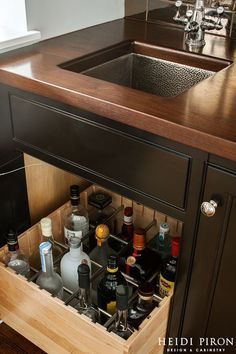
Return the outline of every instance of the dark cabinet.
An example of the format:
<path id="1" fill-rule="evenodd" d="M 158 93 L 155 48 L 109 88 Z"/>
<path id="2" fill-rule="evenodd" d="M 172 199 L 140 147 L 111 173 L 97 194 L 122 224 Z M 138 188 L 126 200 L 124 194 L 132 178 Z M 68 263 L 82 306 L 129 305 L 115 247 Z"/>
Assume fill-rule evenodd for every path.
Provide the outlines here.
<path id="1" fill-rule="evenodd" d="M 208 338 L 231 338 L 235 337 L 236 329 L 235 321 L 236 315 L 236 308 L 235 304 L 236 292 L 235 272 L 236 266 L 236 175 L 232 172 L 208 165 L 203 200 L 208 202 L 211 198 L 220 202 L 213 217 L 208 217 L 201 215 L 199 224 L 198 233 L 192 270 L 188 294 L 183 331 L 183 336 L 194 337 L 197 344 L 199 337 Z M 236 345 L 232 346 L 229 344 L 225 349 L 227 353 L 235 353 Z"/>

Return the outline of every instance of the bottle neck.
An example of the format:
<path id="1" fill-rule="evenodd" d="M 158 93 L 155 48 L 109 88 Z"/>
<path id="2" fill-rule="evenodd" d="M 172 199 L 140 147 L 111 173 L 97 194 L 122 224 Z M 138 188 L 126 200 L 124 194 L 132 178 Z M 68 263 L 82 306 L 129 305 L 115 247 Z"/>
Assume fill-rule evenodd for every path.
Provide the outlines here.
<path id="1" fill-rule="evenodd" d="M 72 210 L 74 209 L 78 209 L 77 208 L 80 203 L 80 198 L 72 198 L 70 199 L 71 203 L 71 206 Z"/>
<path id="2" fill-rule="evenodd" d="M 79 307 L 85 309 L 89 307 L 91 307 L 91 302 L 90 287 L 86 289 L 82 288 L 79 288 L 79 294 L 78 296 L 79 300 L 79 304 L 78 302 Z"/>
<path id="3" fill-rule="evenodd" d="M 17 253 L 15 252 L 19 251 L 19 246 L 18 241 L 13 241 L 15 242 L 8 242 L 7 245 L 8 247 L 8 251 L 12 253 Z"/>
<path id="4" fill-rule="evenodd" d="M 152 296 L 145 297 L 141 295 L 139 295 L 138 300 L 138 307 L 145 308 L 143 309 L 148 308 L 151 306 L 152 306 L 153 301 Z"/>
<path id="5" fill-rule="evenodd" d="M 97 246 L 100 247 L 106 247 L 107 243 L 107 239 L 102 239 L 96 238 L 97 240 Z"/>
<path id="6" fill-rule="evenodd" d="M 118 308 L 116 315 L 116 319 L 115 326 L 116 330 L 121 331 L 126 331 L 128 328 L 127 320 L 128 316 L 128 311 L 127 309 L 123 310 L 119 310 Z"/>
<path id="7" fill-rule="evenodd" d="M 53 269 L 53 262 L 52 251 L 50 251 L 46 254 L 41 254 L 41 260 L 42 272 L 46 273 L 48 276 L 53 274 L 54 270 Z"/>
<path id="8" fill-rule="evenodd" d="M 77 258 L 81 255 L 82 251 L 81 249 L 81 245 L 77 248 L 70 248 L 69 252 L 70 252 L 71 257 L 76 258 Z"/>

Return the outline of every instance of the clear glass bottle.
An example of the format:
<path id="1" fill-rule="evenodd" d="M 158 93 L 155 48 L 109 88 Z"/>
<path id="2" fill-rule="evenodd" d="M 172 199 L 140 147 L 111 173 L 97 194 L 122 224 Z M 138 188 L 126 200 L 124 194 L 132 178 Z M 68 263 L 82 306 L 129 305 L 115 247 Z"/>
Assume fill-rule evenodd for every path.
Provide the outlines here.
<path id="1" fill-rule="evenodd" d="M 107 262 L 107 259 L 109 255 L 114 255 L 115 251 L 110 247 L 107 241 L 110 234 L 110 232 L 108 226 L 104 224 L 99 224 L 101 225 L 98 225 L 95 231 L 95 236 L 97 240 L 97 245 L 90 253 L 90 259 L 94 261 L 96 263 L 102 266 L 106 266 Z"/>
<path id="2" fill-rule="evenodd" d="M 88 265 L 83 263 L 78 266 L 78 275 L 79 289 L 78 300 L 79 300 L 77 305 L 76 308 L 80 314 L 83 314 L 90 318 L 93 322 L 99 322 L 100 320 L 100 315 L 98 309 L 91 303 L 90 288 L 91 287 L 90 282 L 90 269 Z"/>
<path id="3" fill-rule="evenodd" d="M 172 240 L 172 249 L 171 256 L 164 261 L 162 267 L 159 280 L 159 292 L 162 297 L 168 296 L 173 290 L 175 282 L 175 278 L 177 269 L 177 265 L 179 253 L 180 243 L 180 238 L 175 236 Z"/>
<path id="4" fill-rule="evenodd" d="M 125 279 L 121 273 L 118 266 L 118 260 L 117 256 L 112 255 L 108 257 L 107 264 L 107 268 L 104 277 L 100 281 L 97 288 L 97 299 L 98 307 L 106 311 L 112 315 L 116 312 L 116 289 L 118 285 L 128 285 Z"/>
<path id="5" fill-rule="evenodd" d="M 61 278 L 60 275 L 55 272 L 53 266 L 52 246 L 51 242 L 44 242 L 39 245 L 39 246 L 41 261 L 41 266 L 42 270 L 40 272 L 38 278 L 37 276 L 36 284 L 41 288 L 46 290 L 53 295 L 61 299 L 63 298 L 63 283 Z"/>
<path id="6" fill-rule="evenodd" d="M 90 258 L 86 253 L 82 251 L 81 246 L 81 239 L 77 237 L 71 237 L 68 242 L 69 242 L 69 252 L 64 255 L 61 260 L 60 267 L 61 275 L 63 282 L 64 287 L 74 292 L 78 289 L 78 266 L 82 263 L 86 263 L 89 267 L 90 270 L 91 268 L 91 263 Z"/>
<path id="7" fill-rule="evenodd" d="M 64 231 L 65 239 L 65 243 L 68 244 L 68 240 L 72 237 L 80 237 L 81 239 L 81 230 L 82 232 L 82 237 L 86 235 L 89 231 L 89 222 L 88 213 L 86 209 L 80 204 L 80 190 L 78 185 L 73 185 L 71 186 L 70 187 L 70 196 L 71 204 L 70 208 L 66 209 L 66 210 L 63 216 Z"/>
<path id="8" fill-rule="evenodd" d="M 138 329 L 140 325 L 143 321 L 150 313 L 154 308 L 155 306 L 153 300 L 153 296 L 155 288 L 154 288 L 153 284 L 146 282 L 144 282 L 139 286 L 138 291 L 138 299 L 136 303 L 129 309 L 128 320 L 129 324 L 130 324 L 136 329 Z"/>
<path id="9" fill-rule="evenodd" d="M 30 268 L 28 259 L 24 254 L 19 248 L 19 246 L 16 232 L 10 229 L 7 235 L 7 241 L 8 251 L 3 257 L 3 261 L 6 265 L 20 274 L 27 277 L 30 275 Z"/>
<path id="10" fill-rule="evenodd" d="M 134 331 L 132 327 L 128 324 L 127 320 L 128 316 L 128 289 L 127 287 L 123 285 L 119 285 L 116 289 L 116 306 L 117 306 L 115 323 L 111 325 L 112 326 L 108 328 L 108 331 L 112 331 L 113 332 L 119 336 L 125 339 L 127 339 L 131 336 Z"/>
<path id="11" fill-rule="evenodd" d="M 156 251 L 161 257 L 163 259 L 171 255 L 171 237 L 169 234 L 170 229 L 168 223 L 161 223 L 159 229 L 159 233 L 153 238 L 149 241 L 148 246 L 150 248 Z"/>
<path id="12" fill-rule="evenodd" d="M 40 222 L 41 232 L 41 238 L 40 243 L 46 242 L 50 242 L 52 246 L 52 252 L 53 258 L 54 260 L 60 256 L 63 252 L 64 250 L 58 245 L 56 245 L 54 239 L 52 229 L 52 222 L 50 218 L 46 217 L 47 218 L 42 218 Z M 41 261 L 39 248 L 37 248 L 34 253 L 30 256 L 29 260 L 31 267 L 37 269 L 35 270 L 40 270 L 41 268 Z M 55 270 L 58 271 L 58 267 L 55 266 Z"/>

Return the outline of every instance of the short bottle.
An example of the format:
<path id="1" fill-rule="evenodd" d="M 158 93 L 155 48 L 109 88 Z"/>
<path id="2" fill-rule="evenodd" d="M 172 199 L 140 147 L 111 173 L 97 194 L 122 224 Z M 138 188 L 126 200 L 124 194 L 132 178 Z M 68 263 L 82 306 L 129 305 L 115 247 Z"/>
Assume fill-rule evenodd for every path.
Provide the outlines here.
<path id="1" fill-rule="evenodd" d="M 106 266 L 108 256 L 112 255 L 115 253 L 114 251 L 109 245 L 107 241 L 110 234 L 110 232 L 108 226 L 104 224 L 99 224 L 101 225 L 98 225 L 95 231 L 95 236 L 97 241 L 97 245 L 90 253 L 90 259 L 101 266 Z"/>
<path id="2" fill-rule="evenodd" d="M 51 218 L 47 217 L 41 219 L 40 223 L 41 231 L 41 238 L 40 243 L 46 242 L 50 242 L 52 246 L 52 253 L 54 261 L 63 253 L 63 250 L 59 245 L 55 244 L 55 242 L 52 230 L 52 222 Z M 37 270 L 41 270 L 41 261 L 39 248 L 38 247 L 29 259 L 31 267 Z M 58 267 L 55 266 L 55 270 L 58 270 Z"/>
<path id="3" fill-rule="evenodd" d="M 122 231 L 119 237 L 128 242 L 133 240 L 134 229 L 133 220 L 133 208 L 131 207 L 125 207 L 124 212 L 124 216 L 123 220 Z"/>
<path id="4" fill-rule="evenodd" d="M 14 270 L 18 273 L 24 276 L 28 277 L 30 273 L 30 268 L 28 258 L 24 255 L 23 251 L 19 249 L 17 234 L 14 230 L 9 230 L 6 237 L 7 241 L 8 251 L 3 257 L 3 262 L 9 267 Z"/>
<path id="5" fill-rule="evenodd" d="M 156 251 L 161 257 L 163 259 L 171 255 L 171 238 L 169 234 L 170 229 L 168 223 L 161 223 L 159 229 L 159 233 L 153 238 L 149 241 L 148 246 L 150 248 Z"/>
<path id="6" fill-rule="evenodd" d="M 98 309 L 91 303 L 90 288 L 91 288 L 90 281 L 90 269 L 88 265 L 84 263 L 83 263 L 78 266 L 78 282 L 79 286 L 78 303 L 76 307 L 76 308 L 80 314 L 83 314 L 90 318 L 93 322 L 99 322 L 100 320 L 100 315 Z"/>
<path id="7" fill-rule="evenodd" d="M 105 222 L 107 218 L 109 218 L 114 212 L 114 208 L 109 205 L 112 203 L 112 199 L 111 195 L 103 191 L 98 191 L 89 195 L 88 200 L 88 204 L 94 207 L 95 209 L 89 215 L 90 224 L 94 227 L 95 227 L 100 224 Z"/>
<path id="8" fill-rule="evenodd" d="M 86 235 L 89 231 L 89 222 L 88 213 L 86 209 L 80 204 L 80 190 L 78 185 L 74 185 L 70 186 L 70 194 L 71 206 L 67 209 L 66 210 L 63 216 L 65 243 L 68 244 L 69 239 L 72 237 L 80 237 L 81 239 L 81 231 L 82 233 L 82 237 Z"/>
<path id="9" fill-rule="evenodd" d="M 138 228 L 134 231 L 133 244 L 128 254 L 125 259 L 125 264 L 123 265 L 125 273 L 135 279 L 142 282 L 148 279 L 147 278 L 153 274 L 153 272 L 157 269 L 160 264 L 160 260 L 155 252 L 147 248 L 146 247 L 146 234 L 145 230 L 141 228 Z"/>
<path id="10" fill-rule="evenodd" d="M 86 253 L 82 251 L 81 244 L 81 238 L 75 237 L 71 237 L 68 242 L 69 242 L 69 252 L 68 252 L 62 257 L 60 265 L 61 276 L 62 278 L 64 287 L 74 292 L 78 289 L 78 266 L 82 263 L 84 263 L 88 265 L 89 269 L 91 269 L 91 262 L 89 257 Z"/>
<path id="11" fill-rule="evenodd" d="M 108 328 L 108 331 L 113 332 L 119 336 L 125 339 L 127 339 L 131 336 L 134 331 L 132 327 L 128 324 L 127 320 L 128 316 L 128 289 L 127 287 L 123 285 L 119 285 L 116 289 L 116 308 L 117 306 L 115 323 L 111 325 L 112 326 Z"/>
<path id="12" fill-rule="evenodd" d="M 97 292 L 97 302 L 99 307 L 107 312 L 112 315 L 116 312 L 116 289 L 118 285 L 128 285 L 125 279 L 121 273 L 118 266 L 118 260 L 117 256 L 112 255 L 108 257 L 107 264 L 107 268 L 104 277 L 100 281 L 98 285 Z"/>
<path id="13" fill-rule="evenodd" d="M 129 310 L 128 318 L 128 322 L 136 329 L 138 329 L 140 325 L 143 321 L 151 312 L 154 308 L 155 306 L 153 300 L 153 296 L 155 288 L 154 287 L 151 283 L 145 282 L 139 286 L 138 291 L 138 297 L 137 301 Z"/>
<path id="14" fill-rule="evenodd" d="M 52 243 L 47 241 L 40 244 L 39 246 L 41 261 L 41 270 L 38 277 L 37 276 L 36 284 L 41 288 L 46 290 L 54 296 L 55 296 L 61 299 L 63 298 L 63 283 L 61 278 L 60 275 L 55 272 L 53 266 Z"/>
<path id="15" fill-rule="evenodd" d="M 168 259 L 163 262 L 163 265 L 160 273 L 159 284 L 159 292 L 162 297 L 168 296 L 173 290 L 175 281 L 177 267 L 177 263 L 179 254 L 179 250 L 180 238 L 176 237 L 172 239 L 172 250 L 171 255 Z"/>

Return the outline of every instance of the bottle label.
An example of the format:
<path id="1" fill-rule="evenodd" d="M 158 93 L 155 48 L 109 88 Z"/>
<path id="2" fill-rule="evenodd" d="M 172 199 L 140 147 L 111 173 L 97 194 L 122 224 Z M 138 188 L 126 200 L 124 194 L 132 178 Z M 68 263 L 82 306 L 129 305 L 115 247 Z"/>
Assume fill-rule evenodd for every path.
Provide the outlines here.
<path id="1" fill-rule="evenodd" d="M 160 284 L 159 291 L 161 296 L 163 297 L 168 296 L 173 289 L 174 287 L 174 282 L 169 281 L 166 279 L 160 274 L 160 279 L 159 286 Z"/>
<path id="2" fill-rule="evenodd" d="M 81 239 L 82 237 L 82 231 L 80 230 L 81 231 L 76 231 L 70 230 L 65 227 L 64 228 L 64 233 L 66 241 L 67 244 L 69 240 L 73 237 L 77 237 Z"/>
<path id="3" fill-rule="evenodd" d="M 124 215 L 124 223 L 127 224 L 132 224 L 133 220 L 133 216 L 128 216 Z"/>
<path id="4" fill-rule="evenodd" d="M 112 315 L 114 315 L 116 311 L 116 301 L 112 301 L 108 303 L 107 304 L 107 312 Z"/>

